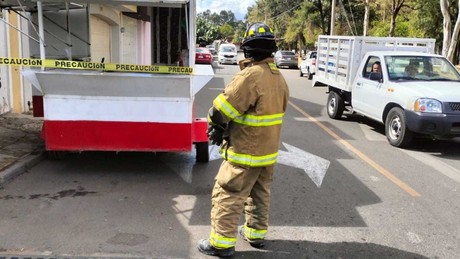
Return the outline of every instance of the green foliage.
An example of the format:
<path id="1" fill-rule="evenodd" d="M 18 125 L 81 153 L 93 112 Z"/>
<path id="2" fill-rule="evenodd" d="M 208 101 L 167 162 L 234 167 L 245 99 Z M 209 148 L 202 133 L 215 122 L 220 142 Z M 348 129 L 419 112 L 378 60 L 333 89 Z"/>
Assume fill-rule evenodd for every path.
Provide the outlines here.
<path id="1" fill-rule="evenodd" d="M 223 24 L 225 25 L 220 26 L 219 30 L 223 38 L 227 40 L 225 41 L 231 42 L 233 39 L 234 33 L 235 35 L 235 29 L 234 31 L 233 27 L 226 23 L 227 24 Z"/>
<path id="2" fill-rule="evenodd" d="M 205 18 L 202 16 L 198 15 L 196 22 L 196 43 L 200 45 L 200 46 L 204 46 L 212 43 L 214 40 L 222 38 L 222 35 L 218 26 L 210 22 Z"/>
<path id="3" fill-rule="evenodd" d="M 372 21 L 370 28 L 368 32 L 368 36 L 385 37 L 386 37 L 389 35 L 390 27 L 390 23 L 385 21 L 374 21 L 373 23 Z"/>
<path id="4" fill-rule="evenodd" d="M 233 39 L 236 43 L 241 41 L 247 25 L 253 22 L 259 21 L 264 22 L 274 29 L 275 36 L 279 47 L 288 49 L 295 48 L 313 48 L 318 36 L 330 34 L 331 0 L 256 0 L 254 4 L 248 8 L 248 12 L 244 21 L 237 21 L 232 11 L 222 11 L 218 14 L 208 10 L 197 15 L 205 21 L 196 27 L 200 32 L 196 42 L 205 42 L 218 39 Z M 412 37 L 435 38 L 438 46 L 442 44 L 443 36 L 443 18 L 441 14 L 439 0 L 405 0 L 396 17 L 395 37 Z M 364 0 L 337 0 L 335 27 L 335 35 L 362 35 L 364 24 Z M 392 1 L 388 0 L 374 1 L 370 0 L 370 7 L 368 35 L 385 37 L 389 35 L 392 10 L 391 11 Z M 453 26 L 458 12 L 458 1 L 449 0 Z"/>
<path id="5" fill-rule="evenodd" d="M 197 14 L 196 26 L 197 26 L 196 33 L 197 31 L 196 42 L 201 46 L 212 44 L 215 40 L 219 40 L 232 41 L 236 37 L 237 39 L 244 34 L 245 25 L 242 21 L 238 21 L 235 17 L 235 15 L 232 11 L 228 11 L 222 10 L 219 14 L 215 13 L 211 13 L 210 9 L 205 11 Z"/>
<path id="6" fill-rule="evenodd" d="M 233 36 L 233 42 L 236 43 L 241 43 L 244 37 L 244 34 L 246 30 L 246 23 L 242 22 L 243 21 L 238 21 L 235 32 Z"/>

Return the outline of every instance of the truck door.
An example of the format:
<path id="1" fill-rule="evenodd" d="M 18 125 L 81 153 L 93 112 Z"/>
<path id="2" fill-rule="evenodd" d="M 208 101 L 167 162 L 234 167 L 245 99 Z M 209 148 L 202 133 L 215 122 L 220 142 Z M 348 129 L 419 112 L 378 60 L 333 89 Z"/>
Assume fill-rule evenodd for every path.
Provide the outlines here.
<path id="1" fill-rule="evenodd" d="M 355 111 L 374 119 L 381 121 L 381 116 L 386 97 L 386 84 L 384 84 L 384 76 L 385 71 L 383 71 L 381 62 L 379 57 L 373 56 L 369 56 L 360 73 L 357 73 L 357 77 L 354 83 L 352 93 L 352 106 Z"/>

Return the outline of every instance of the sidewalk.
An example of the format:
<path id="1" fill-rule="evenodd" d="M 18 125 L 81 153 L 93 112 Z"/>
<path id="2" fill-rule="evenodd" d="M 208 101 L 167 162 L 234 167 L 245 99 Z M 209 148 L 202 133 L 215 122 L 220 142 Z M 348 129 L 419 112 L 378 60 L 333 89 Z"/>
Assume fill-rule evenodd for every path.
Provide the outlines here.
<path id="1" fill-rule="evenodd" d="M 40 134 L 42 126 L 43 118 L 34 118 L 31 113 L 18 114 L 10 113 L 0 115 L 0 188 L 15 177 L 25 172 L 44 158 L 44 141 L 40 138 Z"/>

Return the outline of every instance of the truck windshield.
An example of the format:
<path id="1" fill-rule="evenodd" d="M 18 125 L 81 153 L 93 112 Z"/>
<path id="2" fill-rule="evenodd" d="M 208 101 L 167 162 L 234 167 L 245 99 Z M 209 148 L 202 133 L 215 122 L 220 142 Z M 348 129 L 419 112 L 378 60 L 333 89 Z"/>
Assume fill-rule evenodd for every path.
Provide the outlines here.
<path id="1" fill-rule="evenodd" d="M 460 75 L 457 69 L 446 59 L 442 57 L 432 56 L 386 56 L 385 60 L 388 70 L 390 81 L 407 80 L 441 81 L 460 81 Z"/>

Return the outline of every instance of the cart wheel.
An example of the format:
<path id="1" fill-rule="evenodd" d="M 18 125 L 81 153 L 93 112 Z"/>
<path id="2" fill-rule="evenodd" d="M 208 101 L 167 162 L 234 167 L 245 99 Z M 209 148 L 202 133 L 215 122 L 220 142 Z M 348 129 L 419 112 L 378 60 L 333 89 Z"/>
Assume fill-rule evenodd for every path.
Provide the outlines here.
<path id="1" fill-rule="evenodd" d="M 209 143 L 207 142 L 197 142 L 196 144 L 195 142 L 196 154 L 196 161 L 201 163 L 208 162 L 209 160 Z"/>
<path id="2" fill-rule="evenodd" d="M 65 155 L 65 151 L 47 151 L 46 153 L 47 157 L 51 160 L 61 160 L 63 159 Z"/>

